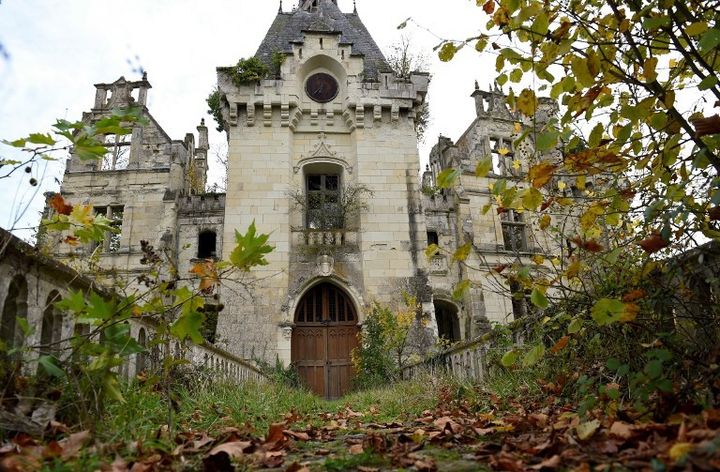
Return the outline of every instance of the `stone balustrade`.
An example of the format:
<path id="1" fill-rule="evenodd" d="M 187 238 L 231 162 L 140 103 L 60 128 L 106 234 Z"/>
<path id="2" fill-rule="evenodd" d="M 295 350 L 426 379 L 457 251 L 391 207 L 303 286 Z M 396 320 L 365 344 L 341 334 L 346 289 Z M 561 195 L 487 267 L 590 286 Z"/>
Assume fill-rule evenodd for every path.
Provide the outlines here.
<path id="1" fill-rule="evenodd" d="M 302 246 L 319 247 L 323 246 L 338 247 L 348 245 L 357 245 L 358 241 L 357 232 L 351 231 L 344 229 L 324 230 L 304 229 L 293 230 L 293 242 L 295 246 Z"/>
<path id="2" fill-rule="evenodd" d="M 402 371 L 402 378 L 406 380 L 414 378 L 420 373 L 427 372 L 434 376 L 443 374 L 450 375 L 460 379 L 481 382 L 488 376 L 488 354 L 492 348 L 485 340 L 476 340 L 454 346 L 426 360 L 406 366 Z"/>

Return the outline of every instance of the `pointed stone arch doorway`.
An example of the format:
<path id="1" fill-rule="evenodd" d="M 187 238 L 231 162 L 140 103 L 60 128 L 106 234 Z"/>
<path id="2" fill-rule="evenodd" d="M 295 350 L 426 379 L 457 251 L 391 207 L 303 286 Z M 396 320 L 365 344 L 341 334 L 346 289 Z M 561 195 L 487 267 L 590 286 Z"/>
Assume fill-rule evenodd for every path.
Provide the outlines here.
<path id="1" fill-rule="evenodd" d="M 308 290 L 298 304 L 295 314 L 295 327 L 292 334 L 291 347 L 291 359 L 298 371 L 301 381 L 313 392 L 328 399 L 340 398 L 350 389 L 353 376 L 353 368 L 351 358 L 352 351 L 358 344 L 358 317 L 353 303 L 348 295 L 340 288 L 330 283 L 322 283 Z"/>

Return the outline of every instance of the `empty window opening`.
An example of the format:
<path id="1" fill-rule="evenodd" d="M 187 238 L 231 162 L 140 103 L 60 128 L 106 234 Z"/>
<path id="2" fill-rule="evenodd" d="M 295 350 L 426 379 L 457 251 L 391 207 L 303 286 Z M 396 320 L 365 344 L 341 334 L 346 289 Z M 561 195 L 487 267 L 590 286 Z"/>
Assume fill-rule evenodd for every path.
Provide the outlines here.
<path id="1" fill-rule="evenodd" d="M 524 221 L 522 213 L 511 209 L 501 214 L 501 219 L 504 247 L 505 251 L 523 252 L 527 252 L 527 248 L 526 225 Z"/>
<path id="2" fill-rule="evenodd" d="M 434 301 L 435 315 L 438 328 L 438 337 L 450 342 L 455 342 L 460 341 L 460 328 L 458 314 L 458 309 L 451 303 L 438 300 Z"/>
<path id="3" fill-rule="evenodd" d="M 40 351 L 41 355 L 56 355 L 60 352 L 60 347 L 59 343 L 61 339 L 63 318 L 62 313 L 55 307 L 55 303 L 61 299 L 60 294 L 56 291 L 52 291 L 47 299 L 42 321 Z"/>
<path id="4" fill-rule="evenodd" d="M 489 140 L 490 151 L 493 165 L 493 172 L 497 175 L 506 175 L 512 173 L 512 158 L 513 154 L 511 150 L 511 144 L 508 139 L 506 139 L 495 137 L 490 137 Z"/>
<path id="5" fill-rule="evenodd" d="M 102 246 L 104 252 L 113 253 L 119 253 L 122 234 L 122 230 L 124 214 L 124 206 L 108 206 L 106 207 L 94 207 L 95 214 L 103 216 L 110 220 L 109 226 L 113 228 L 113 230 L 106 233 Z"/>
<path id="6" fill-rule="evenodd" d="M 116 134 L 109 134 L 105 136 L 104 145 L 108 150 L 100 161 L 100 170 L 104 171 L 117 170 L 122 170 L 128 168 L 131 142 L 131 134 L 122 135 Z"/>
<path id="7" fill-rule="evenodd" d="M 343 50 L 341 50 L 341 59 L 344 60 L 345 58 L 345 51 Z"/>
<path id="8" fill-rule="evenodd" d="M 427 241 L 428 245 L 439 245 L 439 240 L 438 233 L 435 231 L 430 230 L 432 231 L 427 231 Z"/>
<path id="9" fill-rule="evenodd" d="M 307 206 L 306 225 L 308 229 L 338 229 L 344 227 L 344 217 L 341 204 L 340 183 L 340 175 L 334 175 L 324 174 L 322 175 L 311 175 L 307 176 Z"/>
<path id="10" fill-rule="evenodd" d="M 23 319 L 27 319 L 27 299 L 28 293 L 27 282 L 23 276 L 17 275 L 11 281 L 9 285 L 7 295 L 4 302 L 3 307 L 0 329 L 0 337 L 5 343 L 8 349 L 22 346 L 24 336 L 17 322 L 18 318 Z"/>
<path id="11" fill-rule="evenodd" d="M 323 38 L 320 38 L 319 41 L 320 49 L 324 49 L 324 42 Z"/>
<path id="12" fill-rule="evenodd" d="M 217 254 L 217 236 L 215 232 L 210 230 L 200 232 L 198 239 L 198 249 L 197 258 L 203 259 L 216 258 Z"/>

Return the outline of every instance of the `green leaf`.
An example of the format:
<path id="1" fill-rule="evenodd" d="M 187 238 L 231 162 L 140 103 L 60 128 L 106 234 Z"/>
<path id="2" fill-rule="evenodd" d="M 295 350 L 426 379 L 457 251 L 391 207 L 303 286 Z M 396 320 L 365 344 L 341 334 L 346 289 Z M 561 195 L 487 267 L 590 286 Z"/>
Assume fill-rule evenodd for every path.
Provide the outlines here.
<path id="1" fill-rule="evenodd" d="M 536 142 L 536 148 L 539 152 L 543 152 L 552 149 L 556 146 L 559 135 L 559 133 L 555 131 L 549 131 L 538 134 Z"/>
<path id="2" fill-rule="evenodd" d="M 469 280 L 463 280 L 457 284 L 454 289 L 452 294 L 452 298 L 457 301 L 461 301 L 465 295 L 468 289 L 470 288 L 471 284 Z"/>
<path id="3" fill-rule="evenodd" d="M 532 304 L 541 309 L 545 309 L 549 307 L 549 302 L 547 298 L 538 288 L 534 288 L 530 297 Z"/>
<path id="4" fill-rule="evenodd" d="M 589 137 L 588 141 L 588 145 L 592 148 L 598 147 L 602 139 L 603 133 L 605 126 L 601 123 L 597 123 L 593 129 Z"/>
<path id="5" fill-rule="evenodd" d="M 47 355 L 39 357 L 38 362 L 41 367 L 42 367 L 47 374 L 53 377 L 61 378 L 65 378 L 66 374 L 59 366 L 59 361 L 55 357 Z"/>
<path id="6" fill-rule="evenodd" d="M 718 84 L 718 80 L 717 76 L 713 75 L 707 77 L 700 82 L 698 86 L 698 89 L 702 91 L 707 90 L 713 87 Z"/>
<path id="7" fill-rule="evenodd" d="M 523 75 L 523 71 L 520 69 L 515 69 L 510 73 L 509 77 L 510 81 L 514 83 L 519 83 L 522 79 Z"/>
<path id="8" fill-rule="evenodd" d="M 583 58 L 578 56 L 574 56 L 571 63 L 572 70 L 575 77 L 585 87 L 591 87 L 594 83 L 594 79 L 588 68 L 587 61 Z"/>
<path id="9" fill-rule="evenodd" d="M 47 134 L 34 133 L 29 135 L 27 141 L 34 144 L 47 145 L 51 146 L 57 143 L 51 136 Z"/>
<path id="10" fill-rule="evenodd" d="M 483 52 L 487 46 L 488 42 L 488 38 L 483 37 L 478 40 L 475 45 L 475 48 L 477 52 Z"/>
<path id="11" fill-rule="evenodd" d="M 618 322 L 621 318 L 625 308 L 622 301 L 615 299 L 603 298 L 598 300 L 591 309 L 591 315 L 598 325 L 603 326 Z"/>
<path id="12" fill-rule="evenodd" d="M 270 236 L 266 234 L 257 235 L 254 219 L 244 236 L 236 230 L 235 233 L 237 245 L 230 255 L 230 261 L 234 266 L 243 271 L 247 272 L 256 266 L 263 266 L 268 265 L 265 255 L 273 251 L 273 247 L 266 244 Z"/>
<path id="13" fill-rule="evenodd" d="M 437 180 L 437 186 L 442 189 L 452 188 L 460 173 L 457 169 L 449 168 L 444 170 L 438 175 Z"/>
<path id="14" fill-rule="evenodd" d="M 444 62 L 448 62 L 448 61 L 452 60 L 458 50 L 457 46 L 453 43 L 447 42 L 443 44 L 438 53 L 439 59 Z"/>
<path id="15" fill-rule="evenodd" d="M 698 43 L 698 46 L 700 53 L 705 53 L 717 47 L 720 43 L 720 30 L 715 28 L 707 30 Z"/>
<path id="16" fill-rule="evenodd" d="M 86 306 L 85 298 L 84 294 L 80 291 L 76 291 L 70 290 L 68 294 L 61 300 L 55 303 L 56 308 L 61 311 L 67 311 L 76 314 L 83 312 Z"/>
<path id="17" fill-rule="evenodd" d="M 661 16 L 657 17 L 646 18 L 643 22 L 643 27 L 647 30 L 652 30 L 657 29 L 661 27 L 669 25 L 671 19 L 667 16 Z"/>
<path id="18" fill-rule="evenodd" d="M 501 360 L 501 364 L 505 367 L 511 367 L 517 362 L 519 355 L 519 354 L 516 350 L 512 350 L 507 352 L 502 356 Z"/>
<path id="19" fill-rule="evenodd" d="M 468 258 L 473 246 L 472 247 L 472 242 L 468 242 L 456 250 L 453 256 L 453 260 L 463 262 Z"/>
<path id="20" fill-rule="evenodd" d="M 524 190 L 521 194 L 522 203 L 524 208 L 528 210 L 535 210 L 542 204 L 544 199 L 542 193 L 537 189 L 533 187 Z"/>
<path id="21" fill-rule="evenodd" d="M 16 318 L 16 324 L 24 336 L 25 337 L 27 337 L 32 334 L 33 330 L 28 321 L 27 318 L 18 316 Z"/>
<path id="22" fill-rule="evenodd" d="M 104 389 L 104 393 L 107 397 L 115 400 L 121 403 L 126 402 L 121 392 L 119 383 L 116 374 L 112 373 L 107 373 L 104 377 L 102 382 Z"/>
<path id="23" fill-rule="evenodd" d="M 658 360 L 652 360 L 645 364 L 644 373 L 650 378 L 654 380 L 660 378 L 663 373 L 663 365 L 662 361 Z"/>
<path id="24" fill-rule="evenodd" d="M 475 172 L 476 177 L 486 177 L 488 173 L 492 170 L 493 166 L 492 158 L 488 157 L 480 159 L 476 167 Z"/>
<path id="25" fill-rule="evenodd" d="M 21 148 L 25 147 L 26 143 L 26 139 L 18 139 L 13 141 L 9 141 L 3 140 L 2 142 L 7 145 L 13 147 L 17 148 Z"/>
<path id="26" fill-rule="evenodd" d="M 102 297 L 95 292 L 92 292 L 89 297 L 89 303 L 87 309 L 87 317 L 92 319 L 109 320 L 115 313 L 115 304 L 111 302 L 109 303 Z"/>
<path id="27" fill-rule="evenodd" d="M 570 334 L 575 334 L 579 332 L 582 328 L 583 322 L 581 318 L 574 318 L 569 325 L 567 331 Z"/>
<path id="28" fill-rule="evenodd" d="M 171 327 L 169 332 L 182 341 L 189 338 L 195 343 L 202 344 L 204 339 L 201 333 L 202 326 L 204 319 L 204 315 L 198 311 L 192 310 L 187 313 L 183 313 Z"/>
<path id="29" fill-rule="evenodd" d="M 528 351 L 523 358 L 522 363 L 522 367 L 530 367 L 536 364 L 540 360 L 541 360 L 545 353 L 545 347 L 541 344 L 537 344 Z"/>

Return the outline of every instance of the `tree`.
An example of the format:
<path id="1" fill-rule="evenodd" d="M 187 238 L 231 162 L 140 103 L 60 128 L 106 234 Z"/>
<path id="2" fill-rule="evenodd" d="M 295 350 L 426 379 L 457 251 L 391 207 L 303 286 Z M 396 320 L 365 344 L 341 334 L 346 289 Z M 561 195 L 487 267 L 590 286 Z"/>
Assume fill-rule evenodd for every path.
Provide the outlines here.
<path id="1" fill-rule="evenodd" d="M 720 117 L 711 110 L 720 105 L 720 26 L 717 22 L 718 1 L 679 2 L 668 0 L 618 2 L 589 0 L 545 2 L 530 0 L 477 1 L 488 19 L 484 33 L 465 40 L 444 40 L 438 47 L 440 60 L 447 61 L 468 44 L 481 53 L 496 55 L 497 84 L 521 87 L 519 94 L 509 90 L 507 104 L 522 115 L 517 129 L 524 129 L 513 145 L 532 144 L 528 173 L 520 179 L 499 180 L 491 191 L 496 200 L 484 209 L 524 211 L 534 224 L 557 242 L 558 253 L 529 259 L 519 257 L 505 265 L 485 269 L 502 284 L 519 286 L 528 293 L 539 314 L 535 319 L 538 337 L 523 361 L 525 365 L 535 364 L 544 356 L 546 343 L 560 354 L 568 344 L 587 347 L 601 339 L 612 344 L 625 339 L 625 353 L 646 383 L 661 391 L 669 385 L 655 383 L 658 363 L 668 365 L 668 356 L 645 355 L 650 345 L 671 351 L 677 365 L 712 351 L 712 343 L 698 341 L 690 331 L 680 329 L 674 295 L 648 289 L 675 272 L 675 282 L 688 276 L 673 270 L 682 253 L 706 240 L 720 240 Z M 696 326 L 720 321 L 720 314 L 716 308 L 685 313 Z M 439 178 L 442 187 L 452 187 L 460 173 L 451 168 Z M 545 94 L 560 104 L 560 114 L 547 116 Z M 713 393 L 712 381 L 717 378 L 708 365 L 702 385 Z M 487 159 L 478 162 L 477 175 L 483 178 L 489 171 Z M 464 246 L 453 255 L 464 262 L 473 248 Z M 520 356 L 507 356 L 508 366 Z M 556 325 L 557 332 L 543 327 Z"/>
<path id="2" fill-rule="evenodd" d="M 406 36 L 402 36 L 400 40 L 392 44 L 389 48 L 386 58 L 389 65 L 398 78 L 405 80 L 410 80 L 411 74 L 415 72 L 426 72 L 429 68 L 429 63 L 427 57 L 421 52 L 416 52 L 412 47 L 412 42 L 410 38 Z M 415 120 L 415 128 L 420 142 L 424 141 L 424 134 L 431 121 L 429 103 L 426 99 L 418 109 Z"/>

